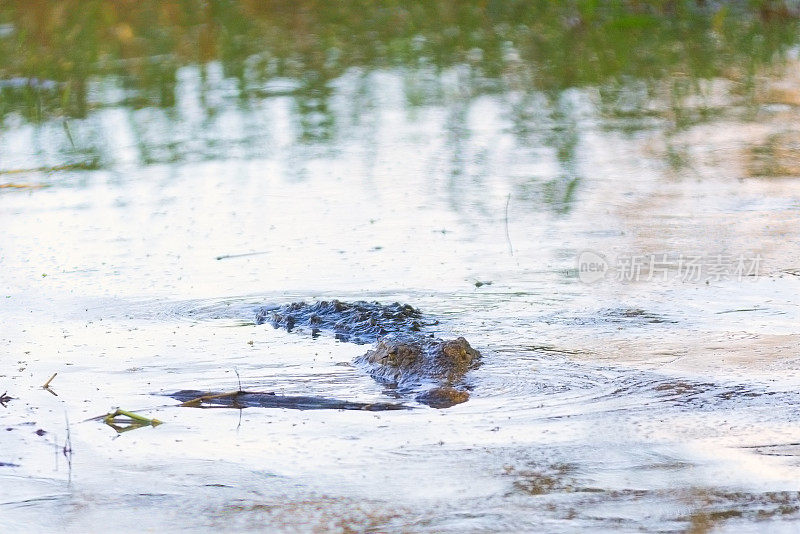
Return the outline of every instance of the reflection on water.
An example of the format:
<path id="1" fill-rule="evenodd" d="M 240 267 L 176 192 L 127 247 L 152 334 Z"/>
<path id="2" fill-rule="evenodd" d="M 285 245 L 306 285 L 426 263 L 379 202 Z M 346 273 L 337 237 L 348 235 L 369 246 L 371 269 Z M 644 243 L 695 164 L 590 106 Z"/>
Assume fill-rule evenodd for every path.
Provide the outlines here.
<path id="1" fill-rule="evenodd" d="M 746 10 L 734 3 L 719 6 L 683 1 L 663 5 L 529 2 L 399 3 L 390 7 L 351 3 L 315 4 L 187 2 L 180 8 L 155 2 L 123 3 L 60 1 L 53 5 L 8 1 L 2 11 L 0 103 L 0 120 L 9 127 L 21 120 L 36 125 L 26 130 L 26 159 L 6 161 L 3 167 L 29 168 L 31 159 L 46 160 L 50 166 L 74 163 L 103 168 L 128 163 L 143 165 L 230 156 L 252 158 L 264 156 L 276 140 L 268 135 L 277 104 L 291 116 L 291 143 L 338 146 L 350 135 L 352 125 L 366 124 L 383 90 L 372 73 L 391 70 L 401 77 L 405 104 L 409 111 L 440 105 L 446 110 L 452 174 L 464 173 L 463 143 L 471 134 L 466 118 L 486 95 L 499 95 L 520 142 L 531 141 L 552 149 L 562 170 L 544 184 L 543 198 L 557 211 L 567 210 L 579 182 L 573 162 L 580 138 L 570 90 L 592 87 L 606 127 L 631 132 L 656 125 L 679 130 L 715 117 L 727 103 L 715 101 L 709 79 L 726 80 L 728 97 L 751 105 L 760 73 L 780 60 L 796 42 L 795 20 Z M 124 128 L 128 138 L 116 139 L 117 128 Z M 115 116 L 115 128 L 109 131 L 108 116 Z M 680 160 L 680 153 L 669 152 L 670 161 Z"/>
<path id="2" fill-rule="evenodd" d="M 515 2 L 131 2 L 10 0 L 0 5 L 0 326 L 1 364 L 0 525 L 10 531 L 51 529 L 58 521 L 77 533 L 111 523 L 119 531 L 190 529 L 358 531 L 740 531 L 796 527 L 798 513 L 798 280 L 798 33 L 791 2 Z M 466 376 L 472 399 L 448 410 L 415 409 L 388 413 L 246 409 L 186 410 L 162 394 L 182 390 L 250 390 L 378 403 L 390 401 L 393 393 L 349 364 L 364 347 L 257 326 L 254 312 L 263 305 L 334 299 L 408 302 L 438 320 L 437 337 L 464 336 L 484 354 L 484 364 Z M 650 266 L 625 279 L 603 271 L 593 284 L 583 283 L 576 260 L 583 251 L 617 269 L 612 258 L 761 257 L 758 269 L 745 279 L 724 275 L 722 262 L 705 264 L 699 278 L 653 277 Z M 119 407 L 166 423 L 118 434 L 95 419 Z"/>

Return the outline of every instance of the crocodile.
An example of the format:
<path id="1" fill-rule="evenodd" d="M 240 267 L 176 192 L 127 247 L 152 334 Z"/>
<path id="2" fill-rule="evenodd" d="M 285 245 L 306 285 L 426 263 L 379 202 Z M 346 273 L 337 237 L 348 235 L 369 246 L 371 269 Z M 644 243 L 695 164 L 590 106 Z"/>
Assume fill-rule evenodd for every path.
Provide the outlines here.
<path id="1" fill-rule="evenodd" d="M 257 309 L 256 324 L 270 323 L 276 328 L 284 328 L 288 331 L 292 331 L 296 328 L 306 328 L 315 338 L 322 332 L 333 333 L 335 337 L 341 341 L 363 344 L 376 342 L 381 337 L 391 333 L 420 333 L 424 327 L 436 325 L 438 321 L 424 322 L 421 311 L 409 305 L 397 303 L 383 305 L 377 302 L 358 301 L 350 303 L 333 300 L 313 303 L 297 302 L 279 306 L 267 306 Z"/>
<path id="2" fill-rule="evenodd" d="M 257 309 L 256 324 L 270 323 L 274 328 L 284 328 L 288 331 L 306 331 L 315 337 L 324 332 L 331 333 L 339 340 L 359 344 L 374 343 L 374 347 L 354 360 L 354 365 L 364 370 L 377 380 L 396 390 L 399 394 L 414 394 L 417 401 L 435 408 L 445 408 L 467 401 L 469 394 L 463 383 L 464 374 L 480 365 L 481 354 L 462 337 L 444 341 L 425 330 L 439 323 L 434 320 L 427 321 L 419 310 L 407 304 L 396 303 L 385 305 L 375 302 L 358 301 L 350 303 L 333 300 L 313 303 L 297 302 L 279 306 L 268 306 Z"/>

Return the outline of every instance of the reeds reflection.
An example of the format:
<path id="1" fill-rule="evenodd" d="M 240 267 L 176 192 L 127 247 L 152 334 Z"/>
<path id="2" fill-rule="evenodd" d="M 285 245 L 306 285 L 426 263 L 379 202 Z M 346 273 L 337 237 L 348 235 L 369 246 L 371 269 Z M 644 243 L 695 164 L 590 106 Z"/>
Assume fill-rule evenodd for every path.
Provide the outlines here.
<path id="1" fill-rule="evenodd" d="M 570 109 L 569 91 L 588 88 L 597 93 L 593 102 L 608 128 L 632 132 L 654 125 L 673 131 L 713 117 L 721 110 L 705 101 L 710 80 L 727 80 L 727 97 L 745 105 L 754 93 L 758 74 L 778 63 L 797 42 L 796 21 L 778 9 L 781 3 L 667 1 L 646 3 L 632 0 L 603 3 L 581 0 L 567 3 L 542 1 L 324 2 L 77 1 L 33 2 L 10 0 L 0 6 L 0 120 L 7 132 L 22 123 L 36 125 L 30 136 L 43 147 L 39 153 L 50 165 L 77 164 L 103 168 L 123 161 L 140 164 L 233 156 L 260 157 L 269 151 L 271 114 L 285 105 L 291 116 L 293 144 L 337 147 L 352 122 L 372 113 L 382 91 L 370 75 L 387 72 L 399 78 L 407 112 L 433 105 L 446 108 L 453 173 L 460 173 L 459 142 L 470 130 L 458 117 L 466 116 L 476 99 L 491 94 L 503 102 L 516 134 L 522 140 L 533 135 L 555 152 L 561 170 L 544 190 L 563 211 L 580 178 L 573 162 L 581 130 Z M 102 124 L 109 113 L 125 118 L 136 153 L 121 152 Z M 342 83 L 355 77 L 361 84 Z"/>

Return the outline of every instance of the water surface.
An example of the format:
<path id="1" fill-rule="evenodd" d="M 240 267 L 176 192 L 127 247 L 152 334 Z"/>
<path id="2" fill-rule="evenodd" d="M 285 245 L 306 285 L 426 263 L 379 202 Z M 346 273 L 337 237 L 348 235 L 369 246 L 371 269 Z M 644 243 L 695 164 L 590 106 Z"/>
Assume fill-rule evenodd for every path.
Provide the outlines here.
<path id="1" fill-rule="evenodd" d="M 488 2 L 398 4 L 390 8 L 229 4 L 182 12 L 154 2 L 119 8 L 95 1 L 76 11 L 68 1 L 41 8 L 14 1 L 0 10 L 0 103 L 0 222 L 2 390 L 14 397 L 1 408 L 0 523 L 8 530 L 118 531 L 247 530 L 354 531 L 793 531 L 800 516 L 798 403 L 800 174 L 796 155 L 799 94 L 796 24 L 778 13 L 746 11 L 737 2 L 677 9 L 561 7 Z M 364 347 L 254 325 L 255 309 L 264 304 L 329 298 L 407 302 L 440 320 L 439 336 L 463 335 L 484 354 L 484 364 L 468 376 L 471 401 L 443 411 L 409 402 L 415 409 L 399 412 L 186 409 L 160 394 L 183 389 L 246 389 L 374 402 L 394 400 L 390 391 L 348 364 Z M 119 434 L 95 418 L 118 406 L 166 423 Z M 579 257 L 606 266 L 599 279 L 589 281 Z M 50 392 L 40 387 L 56 371 Z"/>

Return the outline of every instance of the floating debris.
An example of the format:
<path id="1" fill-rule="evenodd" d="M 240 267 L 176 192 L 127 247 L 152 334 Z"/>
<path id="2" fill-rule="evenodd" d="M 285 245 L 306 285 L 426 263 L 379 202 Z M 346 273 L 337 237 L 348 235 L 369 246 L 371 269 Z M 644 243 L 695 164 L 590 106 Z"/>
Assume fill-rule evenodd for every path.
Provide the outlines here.
<path id="1" fill-rule="evenodd" d="M 53 380 L 57 375 L 57 373 L 54 373 L 42 386 L 42 388 L 50 393 L 55 396 L 59 396 L 58 395 L 50 386 L 50 385 Z M 47 276 L 45 275 L 43 274 L 43 276 Z"/>
<path id="2" fill-rule="evenodd" d="M 300 410 L 314 410 L 318 409 L 384 411 L 410 409 L 410 407 L 395 403 L 368 403 L 354 402 L 331 398 L 308 396 L 290 396 L 278 395 L 273 392 L 257 392 L 240 390 L 228 392 L 205 392 L 197 390 L 183 390 L 167 395 L 181 402 L 180 406 L 205 408 L 214 407 L 246 408 L 250 407 L 295 409 Z"/>
<path id="3" fill-rule="evenodd" d="M 56 372 L 43 384 L 42 388 L 45 389 L 49 389 L 50 385 L 50 384 L 57 375 L 57 372 Z"/>
<path id="4" fill-rule="evenodd" d="M 148 418 L 130 411 L 124 410 L 117 408 L 116 410 L 105 415 L 94 419 L 101 419 L 106 424 L 111 427 L 119 433 L 149 426 L 156 427 L 164 422 L 154 418 Z"/>
<path id="5" fill-rule="evenodd" d="M 219 260 L 237 258 L 259 255 L 267 254 L 267 251 L 262 251 L 258 252 L 253 252 L 234 254 L 229 254 L 217 256 L 214 259 Z"/>
<path id="6" fill-rule="evenodd" d="M 39 189 L 49 187 L 49 184 L 32 184 L 10 183 L 4 183 L 0 185 L 0 189 Z"/>

